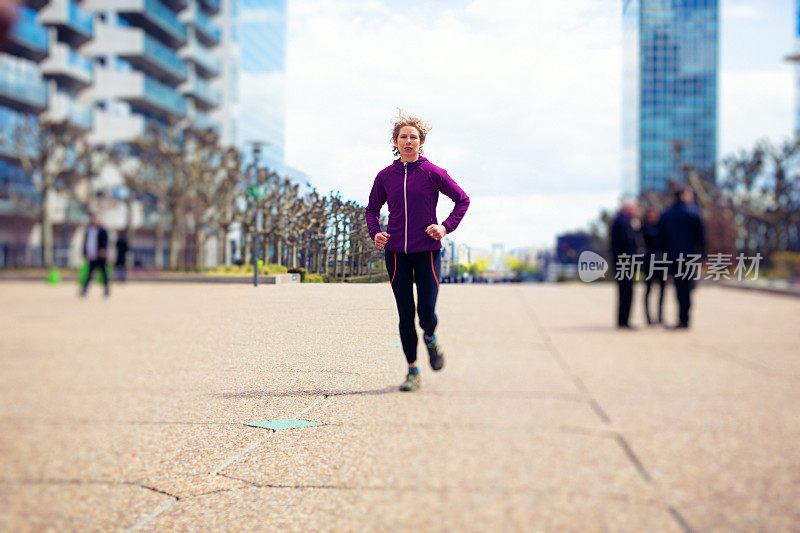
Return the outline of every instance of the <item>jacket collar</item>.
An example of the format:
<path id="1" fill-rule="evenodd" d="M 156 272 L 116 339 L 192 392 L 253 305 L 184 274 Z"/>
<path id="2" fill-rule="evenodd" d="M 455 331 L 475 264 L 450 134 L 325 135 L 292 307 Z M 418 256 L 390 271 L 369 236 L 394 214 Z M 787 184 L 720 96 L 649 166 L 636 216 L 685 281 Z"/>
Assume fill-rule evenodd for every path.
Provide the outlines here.
<path id="1" fill-rule="evenodd" d="M 417 160 L 408 164 L 408 168 L 415 168 L 424 162 L 428 161 L 424 156 L 420 156 Z M 394 160 L 392 166 L 402 171 L 404 165 L 400 158 Z"/>

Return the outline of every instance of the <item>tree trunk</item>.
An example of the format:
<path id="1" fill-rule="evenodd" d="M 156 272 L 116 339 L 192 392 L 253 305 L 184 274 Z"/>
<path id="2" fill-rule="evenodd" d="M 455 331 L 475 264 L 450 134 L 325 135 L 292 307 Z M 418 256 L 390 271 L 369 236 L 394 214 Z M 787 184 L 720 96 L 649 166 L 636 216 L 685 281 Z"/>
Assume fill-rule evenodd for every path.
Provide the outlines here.
<path id="1" fill-rule="evenodd" d="M 219 241 L 220 245 L 218 249 L 217 260 L 218 264 L 223 264 L 226 266 L 230 266 L 232 262 L 228 240 L 228 232 L 229 228 L 227 224 L 222 224 L 218 226 Z"/>
<path id="2" fill-rule="evenodd" d="M 241 229 L 242 227 L 243 244 L 242 248 L 241 259 L 244 265 L 248 264 L 252 264 L 251 251 L 251 238 L 249 225 L 242 224 Z"/>
<path id="3" fill-rule="evenodd" d="M 41 236 L 42 258 L 42 263 L 45 268 L 52 268 L 54 260 L 53 237 L 53 233 L 52 220 L 50 210 L 50 191 L 46 188 L 41 195 L 41 211 L 40 215 L 41 225 Z"/>
<path id="4" fill-rule="evenodd" d="M 125 202 L 126 204 L 126 212 L 125 231 L 130 234 L 133 224 L 133 213 L 134 195 L 130 192 Z"/>
<path id="5" fill-rule="evenodd" d="M 173 270 L 177 270 L 180 264 L 185 262 L 181 257 L 185 248 L 186 240 L 184 229 L 184 222 L 178 202 L 174 201 L 171 206 L 170 248 L 169 255 L 169 268 Z"/>
<path id="6" fill-rule="evenodd" d="M 155 250 L 154 265 L 156 269 L 160 270 L 164 268 L 163 254 L 163 250 L 165 238 L 165 228 L 164 228 L 166 216 L 166 210 L 163 200 L 157 200 L 157 206 L 158 220 L 155 232 Z"/>
<path id="7" fill-rule="evenodd" d="M 179 265 L 180 253 L 183 249 L 182 238 L 182 232 L 178 226 L 174 222 L 170 230 L 170 239 L 169 262 L 169 268 L 173 270 L 177 270 Z"/>
<path id="8" fill-rule="evenodd" d="M 204 266 L 204 235 L 199 225 L 195 229 L 194 239 L 195 253 L 195 270 L 201 270 Z"/>

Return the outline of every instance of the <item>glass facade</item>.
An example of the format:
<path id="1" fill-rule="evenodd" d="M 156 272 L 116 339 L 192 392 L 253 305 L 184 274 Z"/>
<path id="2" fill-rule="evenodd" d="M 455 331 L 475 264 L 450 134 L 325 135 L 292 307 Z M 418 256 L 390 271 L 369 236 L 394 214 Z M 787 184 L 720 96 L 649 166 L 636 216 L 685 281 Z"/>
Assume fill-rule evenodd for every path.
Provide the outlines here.
<path id="1" fill-rule="evenodd" d="M 800 138 L 800 62 L 795 66 L 796 80 L 796 107 L 795 111 L 796 115 L 795 130 L 795 134 Z M 796 7 L 795 28 L 795 38 L 796 42 L 795 47 L 795 51 L 791 60 L 796 62 L 800 61 L 800 0 L 796 0 L 795 7 Z"/>
<path id="2" fill-rule="evenodd" d="M 718 0 L 623 0 L 624 59 L 623 144 L 623 180 L 625 193 L 636 194 L 644 190 L 666 191 L 669 180 L 683 180 L 683 166 L 689 166 L 713 180 L 717 145 Z"/>
<path id="3" fill-rule="evenodd" d="M 238 40 L 240 52 L 239 99 L 240 108 L 239 129 L 236 143 L 249 158 L 251 152 L 250 141 L 263 141 L 269 143 L 262 153 L 262 162 L 280 173 L 286 173 L 284 158 L 286 62 L 287 0 L 240 0 L 238 14 Z"/>

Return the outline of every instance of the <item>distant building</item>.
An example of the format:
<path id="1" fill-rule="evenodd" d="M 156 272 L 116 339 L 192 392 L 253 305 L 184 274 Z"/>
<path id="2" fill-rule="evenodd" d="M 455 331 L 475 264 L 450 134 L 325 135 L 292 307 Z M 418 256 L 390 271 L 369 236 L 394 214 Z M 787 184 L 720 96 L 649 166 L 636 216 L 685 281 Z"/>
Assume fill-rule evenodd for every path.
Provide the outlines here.
<path id="1" fill-rule="evenodd" d="M 539 247 L 524 247 L 510 250 L 509 255 L 516 258 L 523 263 L 539 267 L 539 261 L 542 256 L 541 253 L 543 249 Z"/>
<path id="2" fill-rule="evenodd" d="M 796 82 L 795 89 L 796 98 L 795 111 L 795 135 L 800 136 L 800 0 L 796 0 L 795 5 L 795 51 L 785 58 L 789 61 L 795 63 Z"/>
<path id="3" fill-rule="evenodd" d="M 473 261 L 472 252 L 471 248 L 464 244 L 459 244 L 455 251 L 455 263 L 465 265 L 469 264 Z"/>
<path id="4" fill-rule="evenodd" d="M 451 239 L 446 238 L 442 240 L 442 249 L 440 254 L 441 262 L 441 272 L 442 276 L 449 276 L 450 274 L 452 266 L 454 263 L 456 247 L 454 243 Z"/>
<path id="5" fill-rule="evenodd" d="M 658 0 L 623 0 L 623 38 L 624 60 L 623 95 L 623 191 L 634 196 L 644 190 L 666 191 L 669 179 L 682 179 L 684 166 L 688 164 L 710 180 L 714 178 L 717 145 L 718 0 L 700 0 L 673 2 Z"/>
<path id="6" fill-rule="evenodd" d="M 229 31 L 222 32 L 217 19 L 220 9 L 220 0 L 173 0 L 162 3 L 157 0 L 134 2 L 127 0 L 84 0 L 83 5 L 93 14 L 96 21 L 94 37 L 83 52 L 94 60 L 96 69 L 91 91 L 91 100 L 95 108 L 95 127 L 89 140 L 97 143 L 128 142 L 143 134 L 150 123 L 165 125 L 185 119 L 199 127 L 213 127 L 220 131 L 220 123 L 211 119 L 214 114 L 218 118 L 223 117 L 220 77 L 223 72 L 218 50 L 224 38 L 232 38 Z"/>
<path id="7" fill-rule="evenodd" d="M 86 131 L 88 140 L 94 144 L 129 143 L 146 132 L 149 124 L 189 123 L 218 130 L 224 145 L 233 143 L 236 131 L 235 100 L 238 57 L 233 22 L 236 0 L 26 0 L 5 49 L 0 55 L 0 266 L 37 264 L 41 261 L 40 230 L 30 210 L 20 213 L 21 197 L 37 205 L 41 201 L 19 162 L 14 144 L 14 130 L 19 124 L 66 120 L 73 126 Z M 60 266 L 79 262 L 84 216 L 64 195 L 54 195 L 49 212 L 54 223 L 55 261 Z M 156 221 L 140 212 L 136 224 L 142 234 L 131 238 L 132 254 L 145 264 L 153 264 L 153 247 L 141 240 Z M 110 200 L 118 199 L 120 177 L 110 170 L 101 176 L 100 185 Z M 122 227 L 124 210 L 119 203 L 102 214 L 105 222 L 112 230 Z"/>
<path id="8" fill-rule="evenodd" d="M 14 132 L 17 127 L 24 124 L 35 126 L 42 121 L 67 121 L 73 126 L 88 132 L 96 127 L 90 91 L 96 73 L 91 58 L 81 51 L 94 35 L 92 14 L 72 0 L 54 0 L 50 2 L 34 1 L 26 3 L 19 9 L 19 18 L 12 29 L 6 48 L 0 55 L 0 267 L 41 262 L 40 233 L 34 209 L 24 204 L 38 205 L 41 200 L 22 166 L 15 147 Z M 69 228 L 54 227 L 56 264 L 67 264 L 70 246 L 75 240 Z M 60 216 L 53 216 L 55 223 L 63 225 L 70 212 L 68 204 L 52 202 L 54 209 L 61 207 Z"/>

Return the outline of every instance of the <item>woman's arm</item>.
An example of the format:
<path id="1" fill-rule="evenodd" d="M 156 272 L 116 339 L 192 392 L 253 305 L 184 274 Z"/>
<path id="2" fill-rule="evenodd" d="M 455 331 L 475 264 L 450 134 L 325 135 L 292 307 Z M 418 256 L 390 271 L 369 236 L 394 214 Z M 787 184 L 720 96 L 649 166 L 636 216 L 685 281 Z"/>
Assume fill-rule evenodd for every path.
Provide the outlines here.
<path id="1" fill-rule="evenodd" d="M 460 187 L 448 174 L 446 170 L 438 168 L 438 172 L 434 172 L 439 190 L 448 197 L 456 204 L 448 217 L 442 224 L 448 234 L 453 232 L 458 226 L 469 206 L 470 200 L 466 193 Z"/>
<path id="2" fill-rule="evenodd" d="M 375 235 L 381 232 L 380 228 L 379 219 L 380 211 L 387 198 L 385 189 L 380 179 L 380 174 L 375 179 L 369 197 L 368 204 L 365 210 L 365 216 L 367 225 L 371 240 L 375 241 Z"/>

